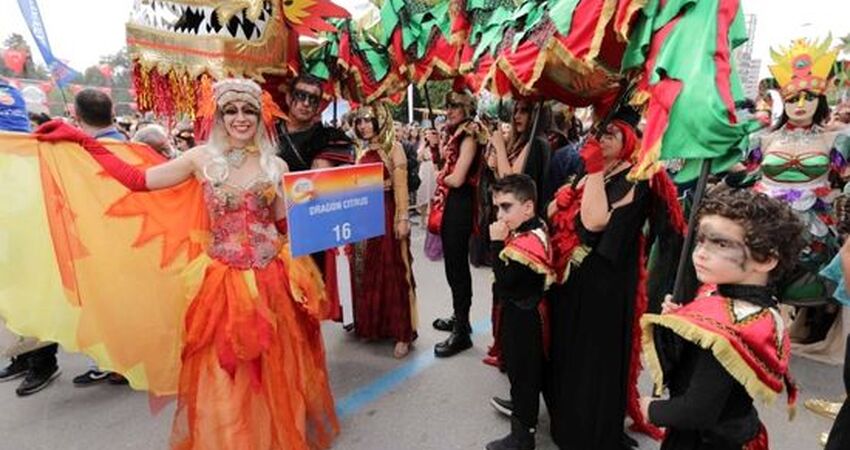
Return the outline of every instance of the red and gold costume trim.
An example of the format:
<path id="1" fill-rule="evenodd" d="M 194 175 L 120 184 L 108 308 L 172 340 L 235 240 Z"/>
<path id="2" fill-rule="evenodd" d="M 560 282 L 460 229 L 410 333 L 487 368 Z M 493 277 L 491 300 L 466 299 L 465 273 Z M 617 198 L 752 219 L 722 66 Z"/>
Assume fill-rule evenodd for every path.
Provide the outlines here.
<path id="1" fill-rule="evenodd" d="M 781 317 L 776 309 L 760 307 L 747 302 L 730 299 L 716 294 L 714 286 L 706 286 L 694 301 L 671 313 L 661 315 L 647 314 L 640 320 L 643 331 L 643 347 L 657 387 L 663 384 L 663 375 L 653 337 L 654 327 L 659 326 L 669 329 L 684 339 L 712 352 L 724 368 L 745 387 L 750 396 L 771 403 L 785 386 L 788 390 L 788 401 L 791 414 L 796 400 L 796 390 L 789 374 L 790 339 Z"/>
<path id="2" fill-rule="evenodd" d="M 553 264 L 557 283 L 564 283 L 568 277 L 571 264 L 580 264 L 582 258 L 573 258 L 587 254 L 587 249 L 580 251 L 583 246 L 580 241 L 575 225 L 580 210 L 583 187 L 575 188 L 570 184 L 566 184 L 556 192 L 555 199 L 557 209 L 550 219 L 552 226 Z"/>
<path id="3" fill-rule="evenodd" d="M 471 120 L 459 125 L 445 145 L 449 148 L 444 168 L 437 176 L 437 187 L 431 202 L 431 211 L 428 218 L 428 231 L 434 234 L 440 234 L 444 209 L 450 188 L 444 181 L 445 177 L 453 172 L 456 166 L 460 151 L 460 147 L 464 139 L 469 136 L 475 140 L 477 146 L 475 159 L 467 174 L 467 183 L 477 188 L 480 174 L 476 166 L 482 153 L 481 149 L 489 142 L 489 137 L 484 127 Z M 473 209 L 474 234 L 478 234 L 477 208 Z M 477 200 L 472 204 L 477 205 Z"/>
<path id="4" fill-rule="evenodd" d="M 544 229 L 540 228 L 536 228 L 531 230 L 511 236 L 506 240 L 504 249 L 499 253 L 499 259 L 505 262 L 512 260 L 529 268 L 534 272 L 545 276 L 545 288 L 548 288 L 556 279 L 555 273 L 552 263 L 552 251 L 548 238 Z"/>

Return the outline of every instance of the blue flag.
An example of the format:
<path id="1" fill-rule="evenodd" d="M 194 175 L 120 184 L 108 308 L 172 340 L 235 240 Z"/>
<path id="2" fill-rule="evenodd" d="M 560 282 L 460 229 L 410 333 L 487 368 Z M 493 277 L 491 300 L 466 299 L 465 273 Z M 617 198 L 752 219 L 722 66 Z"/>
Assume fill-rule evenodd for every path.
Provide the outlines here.
<path id="1" fill-rule="evenodd" d="M 63 87 L 72 81 L 80 74 L 54 56 L 50 46 L 37 2 L 37 0 L 18 0 L 18 5 L 45 62 L 49 68 L 57 84 L 61 87 Z"/>

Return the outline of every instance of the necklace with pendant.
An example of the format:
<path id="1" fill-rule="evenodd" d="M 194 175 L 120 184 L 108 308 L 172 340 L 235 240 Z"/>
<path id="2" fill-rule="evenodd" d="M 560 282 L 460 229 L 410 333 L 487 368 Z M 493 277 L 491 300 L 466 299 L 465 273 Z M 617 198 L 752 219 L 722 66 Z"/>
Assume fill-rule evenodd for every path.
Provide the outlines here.
<path id="1" fill-rule="evenodd" d="M 253 147 L 249 146 L 242 148 L 231 148 L 224 156 L 229 166 L 233 168 L 238 169 L 244 164 L 249 154 L 257 153 L 258 151 Z"/>
<path id="2" fill-rule="evenodd" d="M 237 169 L 241 167 L 244 163 L 247 157 L 246 153 L 244 149 L 230 149 L 224 156 L 229 166 Z"/>

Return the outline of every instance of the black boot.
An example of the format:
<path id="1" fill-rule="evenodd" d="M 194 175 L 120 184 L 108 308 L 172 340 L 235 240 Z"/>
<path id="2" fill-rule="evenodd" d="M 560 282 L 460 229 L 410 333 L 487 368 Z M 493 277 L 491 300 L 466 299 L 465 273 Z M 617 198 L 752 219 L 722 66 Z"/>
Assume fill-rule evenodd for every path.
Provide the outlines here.
<path id="1" fill-rule="evenodd" d="M 436 357 L 449 357 L 468 349 L 472 347 L 471 334 L 471 328 L 468 322 L 463 323 L 456 320 L 451 335 L 445 340 L 436 344 L 434 350 Z"/>
<path id="2" fill-rule="evenodd" d="M 438 329 L 436 330 L 450 332 L 453 330 L 456 320 L 454 315 L 450 316 L 452 317 L 446 318 L 438 318 L 434 320 L 432 324 L 433 328 Z"/>
<path id="3" fill-rule="evenodd" d="M 8 381 L 22 377 L 26 375 L 29 369 L 29 364 L 26 358 L 18 357 L 11 358 L 10 365 L 0 369 L 0 382 L 4 381 Z"/>
<path id="4" fill-rule="evenodd" d="M 511 433 L 503 438 L 491 442 L 486 445 L 486 450 L 531 450 L 535 449 L 535 436 L 534 438 L 535 429 L 524 426 L 516 417 L 511 417 Z"/>

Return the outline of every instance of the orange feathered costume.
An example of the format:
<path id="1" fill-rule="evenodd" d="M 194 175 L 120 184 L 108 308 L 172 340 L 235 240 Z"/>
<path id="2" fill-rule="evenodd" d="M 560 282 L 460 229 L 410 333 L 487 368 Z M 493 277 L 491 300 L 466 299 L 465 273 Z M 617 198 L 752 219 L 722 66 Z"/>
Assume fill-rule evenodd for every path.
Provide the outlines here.
<path id="1" fill-rule="evenodd" d="M 0 315 L 15 333 L 61 343 L 67 350 L 86 352 L 104 369 L 123 373 L 134 387 L 159 395 L 177 394 L 178 404 L 172 435 L 173 449 L 310 449 L 327 447 L 338 430 L 318 322 L 328 313 L 321 278 L 310 258 L 290 258 L 285 236 L 267 232 L 267 247 L 275 252 L 244 266 L 237 256 L 211 251 L 214 245 L 240 238 L 239 231 L 258 226 L 274 230 L 271 202 L 275 191 L 272 184 L 260 184 L 240 192 L 225 192 L 194 179 L 167 190 L 133 193 L 103 173 L 99 165 L 74 143 L 44 144 L 25 134 L 0 133 L 0 286 Z M 115 142 L 104 145 L 124 160 L 142 169 L 163 161 L 147 147 Z M 250 245 L 241 251 L 257 253 Z"/>

